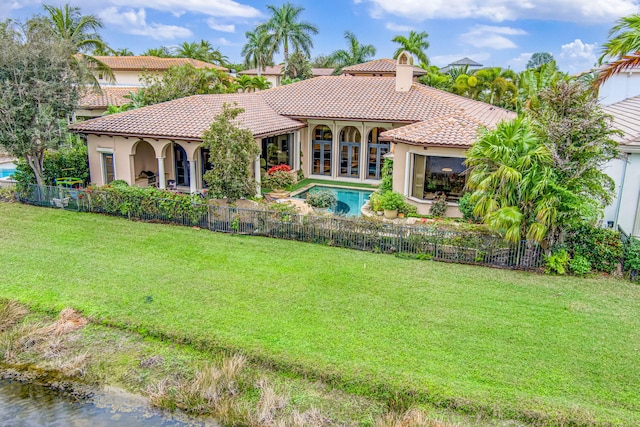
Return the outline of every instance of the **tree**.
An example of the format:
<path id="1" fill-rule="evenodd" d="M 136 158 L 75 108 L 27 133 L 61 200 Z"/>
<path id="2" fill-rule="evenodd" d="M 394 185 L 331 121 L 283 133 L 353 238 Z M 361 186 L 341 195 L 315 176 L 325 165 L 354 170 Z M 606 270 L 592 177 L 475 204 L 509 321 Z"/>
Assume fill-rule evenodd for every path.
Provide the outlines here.
<path id="1" fill-rule="evenodd" d="M 396 59 L 403 51 L 407 51 L 417 57 L 422 64 L 429 65 L 429 60 L 425 52 L 430 46 L 429 42 L 427 41 L 428 33 L 422 32 L 410 31 L 408 38 L 404 36 L 398 35 L 393 38 L 392 42 L 399 44 L 400 46 L 395 52 L 393 58 Z"/>
<path id="2" fill-rule="evenodd" d="M 538 94 L 544 89 L 552 85 L 561 80 L 567 80 L 569 76 L 558 70 L 554 60 L 535 69 L 528 69 L 520 73 L 518 77 L 518 98 L 516 107 L 516 111 L 520 112 L 527 108 L 536 108 L 539 104 Z"/>
<path id="3" fill-rule="evenodd" d="M 444 90 L 450 90 L 453 80 L 449 74 L 445 74 L 440 72 L 438 66 L 429 66 L 426 68 L 427 74 L 419 78 L 419 81 L 423 84 L 439 89 Z"/>
<path id="4" fill-rule="evenodd" d="M 114 51 L 114 55 L 117 56 L 134 56 L 134 54 L 132 51 L 125 47 L 125 48 L 118 49 Z"/>
<path id="5" fill-rule="evenodd" d="M 550 152 L 555 172 L 565 188 L 591 203 L 595 211 L 599 211 L 612 202 L 614 186 L 612 179 L 603 171 L 606 163 L 618 156 L 617 144 L 612 138 L 617 132 L 611 129 L 612 117 L 604 113 L 590 87 L 578 81 L 558 81 L 539 93 L 540 106 L 529 112 L 538 135 Z"/>
<path id="6" fill-rule="evenodd" d="M 377 49 L 372 45 L 363 45 L 358 41 L 356 35 L 349 31 L 345 31 L 344 37 L 347 41 L 348 46 L 348 50 L 338 50 L 332 53 L 331 57 L 337 66 L 337 67 L 333 74 L 340 74 L 343 68 L 352 65 L 359 64 L 365 62 L 375 55 Z"/>
<path id="7" fill-rule="evenodd" d="M 261 71 L 269 64 L 273 62 L 273 54 L 272 43 L 268 33 L 263 30 L 256 29 L 254 32 L 246 32 L 245 35 L 247 42 L 243 47 L 241 54 L 245 57 L 245 66 L 252 68 L 257 68 L 258 76 L 261 76 Z"/>
<path id="8" fill-rule="evenodd" d="M 527 69 L 534 69 L 555 60 L 552 54 L 547 52 L 537 52 L 533 53 L 526 66 Z"/>
<path id="9" fill-rule="evenodd" d="M 505 108 L 515 109 L 517 100 L 518 90 L 516 84 L 518 76 L 513 70 L 507 69 L 506 70 L 499 67 L 491 67 L 478 70 L 473 74 L 477 78 L 480 91 L 479 99 L 485 102 Z"/>
<path id="10" fill-rule="evenodd" d="M 289 61 L 285 64 L 284 73 L 283 71 L 284 77 L 291 79 L 304 80 L 313 77 L 311 67 L 307 58 L 302 52 L 294 52 L 290 57 Z"/>
<path id="11" fill-rule="evenodd" d="M 551 155 L 548 150 L 540 141 L 526 118 L 521 117 L 510 122 L 501 122 L 494 131 L 485 131 L 480 138 L 467 153 L 466 163 L 468 170 L 467 187 L 472 190 L 471 203 L 475 204 L 474 215 L 482 218 L 489 228 L 502 234 L 505 239 L 515 243 L 523 239 L 529 239 L 539 242 L 544 242 L 549 232 L 555 229 L 559 200 L 555 187 L 555 177 L 553 173 Z"/>
<path id="12" fill-rule="evenodd" d="M 594 84 L 596 88 L 602 84 L 611 77 L 629 68 L 633 68 L 640 65 L 640 14 L 634 14 L 629 16 L 620 18 L 608 34 L 610 38 L 603 46 L 602 56 L 600 58 L 600 62 L 604 62 L 605 58 L 614 59 L 610 63 L 606 64 L 599 72 Z"/>
<path id="13" fill-rule="evenodd" d="M 160 76 L 152 73 L 144 72 L 142 74 L 141 81 L 144 87 L 140 88 L 135 95 L 127 95 L 131 99 L 133 105 L 137 108 L 158 103 L 194 95 L 203 94 L 227 93 L 227 86 L 232 83 L 227 74 L 214 69 L 202 69 L 196 68 L 189 64 L 181 66 L 172 67 Z"/>
<path id="14" fill-rule="evenodd" d="M 311 68 L 336 68 L 337 65 L 332 55 L 318 55 L 310 61 Z"/>
<path id="15" fill-rule="evenodd" d="M 319 33 L 317 27 L 311 23 L 299 21 L 300 14 L 306 9 L 302 7 L 286 2 L 279 8 L 270 4 L 266 7 L 271 13 L 270 19 L 265 23 L 258 26 L 255 31 L 264 31 L 269 34 L 274 53 L 279 50 L 280 45 L 282 45 L 285 65 L 289 60 L 289 52 L 290 44 L 294 46 L 295 51 L 301 51 L 308 56 L 313 45 L 311 35 Z"/>
<path id="16" fill-rule="evenodd" d="M 234 122 L 239 115 L 244 112 L 244 108 L 238 108 L 225 103 L 220 114 L 216 116 L 209 130 L 205 131 L 203 135 L 203 147 L 209 149 L 212 168 L 204 174 L 204 179 L 207 183 L 209 193 L 216 198 L 227 198 L 233 200 L 256 195 L 257 185 L 255 179 L 252 175 L 252 166 L 261 151 L 255 141 L 251 131 L 237 127 Z"/>
<path id="17" fill-rule="evenodd" d="M 78 88 L 85 77 L 68 61 L 75 48 L 68 40 L 57 37 L 50 25 L 41 19 L 33 19 L 24 24 L 5 29 L 0 35 L 0 145 L 10 154 L 25 160 L 33 171 L 36 182 L 40 185 L 45 185 L 44 172 L 44 161 L 46 150 L 59 148 L 66 139 L 66 123 L 76 108 L 78 97 Z"/>
<path id="18" fill-rule="evenodd" d="M 146 51 L 142 53 L 142 56 L 146 56 L 163 57 L 171 57 L 172 55 L 169 49 L 169 48 L 163 46 L 159 48 L 151 48 Z"/>
<path id="19" fill-rule="evenodd" d="M 94 67 L 111 81 L 116 81 L 111 69 L 105 64 L 87 53 L 97 50 L 109 51 L 110 49 L 103 41 L 97 31 L 102 28 L 102 22 L 95 15 L 82 15 L 80 9 L 66 4 L 61 8 L 45 4 L 43 6 L 48 14 L 47 19 L 50 23 L 56 36 L 65 41 L 73 48 L 69 58 L 74 67 L 81 68 Z M 88 82 L 92 83 L 94 86 L 99 87 L 99 83 L 92 74 L 83 72 L 82 74 L 87 76 Z"/>

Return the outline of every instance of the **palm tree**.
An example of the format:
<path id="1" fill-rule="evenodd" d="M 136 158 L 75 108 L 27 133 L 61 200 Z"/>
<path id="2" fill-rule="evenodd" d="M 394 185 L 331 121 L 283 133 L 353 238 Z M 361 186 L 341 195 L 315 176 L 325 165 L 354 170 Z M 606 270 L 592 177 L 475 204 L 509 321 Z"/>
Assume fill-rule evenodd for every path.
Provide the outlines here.
<path id="1" fill-rule="evenodd" d="M 521 117 L 509 122 L 501 122 L 494 131 L 485 132 L 467 153 L 466 165 L 468 169 L 468 177 L 467 188 L 473 191 L 471 202 L 475 203 L 474 214 L 482 218 L 489 228 L 502 234 L 505 239 L 512 242 L 529 239 L 542 243 L 555 230 L 560 198 L 556 191 L 555 176 L 552 167 L 553 161 L 548 148 L 539 140 L 527 119 Z"/>
<path id="2" fill-rule="evenodd" d="M 115 56 L 134 56 L 134 53 L 130 50 L 127 48 L 122 48 L 114 51 Z"/>
<path id="3" fill-rule="evenodd" d="M 205 54 L 201 45 L 195 42 L 190 43 L 186 41 L 179 45 L 176 56 L 183 58 L 188 58 L 202 60 Z"/>
<path id="4" fill-rule="evenodd" d="M 105 50 L 109 50 L 108 46 L 103 42 L 100 36 L 97 32 L 102 26 L 102 22 L 95 15 L 82 15 L 79 7 L 72 7 L 67 3 L 61 8 L 45 4 L 43 6 L 48 14 L 47 20 L 49 21 L 56 35 L 70 43 L 77 55 L 72 56 L 70 60 L 76 67 L 85 68 L 89 65 L 94 67 L 100 72 L 104 74 L 109 81 L 116 81 L 112 71 L 108 66 L 87 53 L 96 49 Z M 89 76 L 90 83 L 97 87 L 99 83 L 91 73 L 82 73 Z"/>
<path id="5" fill-rule="evenodd" d="M 348 46 L 348 50 L 338 50 L 332 53 L 331 57 L 338 66 L 334 72 L 336 75 L 341 73 L 343 68 L 352 65 L 359 64 L 365 62 L 375 55 L 377 49 L 371 44 L 366 45 L 360 44 L 355 35 L 349 31 L 345 31 L 344 37 L 347 41 Z"/>
<path id="6" fill-rule="evenodd" d="M 474 74 L 477 78 L 482 91 L 481 98 L 485 102 L 502 107 L 515 108 L 518 91 L 516 84 L 518 76 L 513 70 L 508 69 L 504 70 L 499 67 L 490 67 L 479 70 Z"/>
<path id="7" fill-rule="evenodd" d="M 534 69 L 528 69 L 520 73 L 518 77 L 518 98 L 516 108 L 518 112 L 526 108 L 535 107 L 539 105 L 538 95 L 541 90 L 550 86 L 560 80 L 564 80 L 568 79 L 568 75 L 558 70 L 555 60 Z"/>
<path id="8" fill-rule="evenodd" d="M 429 47 L 431 45 L 427 41 L 428 33 L 421 31 L 423 32 L 410 31 L 408 38 L 400 35 L 396 36 L 391 41 L 401 45 L 395 52 L 393 56 L 395 60 L 404 50 L 416 56 L 424 65 L 429 65 L 429 60 L 425 52 Z"/>
<path id="9" fill-rule="evenodd" d="M 601 63 L 606 57 L 615 59 L 600 70 L 594 84 L 596 89 L 610 77 L 626 69 L 635 67 L 640 65 L 640 14 L 633 14 L 626 17 L 621 17 L 609 32 L 610 39 L 603 46 L 603 52 L 600 58 Z"/>
<path id="10" fill-rule="evenodd" d="M 289 49 L 291 43 L 296 51 L 301 51 L 308 56 L 313 45 L 311 34 L 317 34 L 318 30 L 316 26 L 307 22 L 299 22 L 300 13 L 305 10 L 303 7 L 293 5 L 288 2 L 283 4 L 280 8 L 269 4 L 267 7 L 271 13 L 271 18 L 265 23 L 258 26 L 255 31 L 265 31 L 270 35 L 274 52 L 279 50 L 280 45 L 282 44 L 285 66 L 289 59 Z"/>
<path id="11" fill-rule="evenodd" d="M 257 68 L 258 76 L 261 76 L 261 71 L 265 69 L 266 65 L 272 62 L 273 55 L 272 44 L 269 35 L 266 31 L 257 29 L 253 32 L 246 32 L 247 43 L 244 45 L 241 53 L 245 59 L 245 65 L 249 68 Z"/>
<path id="12" fill-rule="evenodd" d="M 253 79 L 252 85 L 254 89 L 261 90 L 265 90 L 270 88 L 272 83 L 268 81 L 265 77 L 261 76 L 254 76 Z"/>
<path id="13" fill-rule="evenodd" d="M 157 48 L 151 48 L 141 54 L 143 56 L 165 57 L 169 57 L 172 56 L 167 47 L 161 46 L 163 47 Z"/>

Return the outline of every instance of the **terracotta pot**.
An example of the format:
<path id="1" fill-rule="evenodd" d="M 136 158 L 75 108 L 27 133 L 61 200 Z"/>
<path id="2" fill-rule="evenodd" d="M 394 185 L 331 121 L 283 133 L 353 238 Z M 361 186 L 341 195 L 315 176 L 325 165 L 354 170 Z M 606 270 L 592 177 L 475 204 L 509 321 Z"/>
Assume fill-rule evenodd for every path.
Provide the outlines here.
<path id="1" fill-rule="evenodd" d="M 385 209 L 384 212 L 384 217 L 387 219 L 394 219 L 397 217 L 398 211 L 397 209 L 393 210 L 389 210 Z"/>

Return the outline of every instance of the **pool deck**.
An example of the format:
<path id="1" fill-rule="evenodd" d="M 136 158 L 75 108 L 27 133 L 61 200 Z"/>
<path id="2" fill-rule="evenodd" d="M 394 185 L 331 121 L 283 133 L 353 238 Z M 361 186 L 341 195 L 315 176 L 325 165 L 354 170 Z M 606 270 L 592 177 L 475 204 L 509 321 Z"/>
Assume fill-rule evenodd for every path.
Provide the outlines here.
<path id="1" fill-rule="evenodd" d="M 349 190 L 364 191 L 373 193 L 377 189 L 373 188 L 367 188 L 351 186 L 339 185 L 333 184 L 330 182 L 324 183 L 320 183 L 314 182 L 316 183 L 311 183 L 292 192 L 290 197 L 294 198 L 298 195 L 312 188 L 318 186 Z"/>

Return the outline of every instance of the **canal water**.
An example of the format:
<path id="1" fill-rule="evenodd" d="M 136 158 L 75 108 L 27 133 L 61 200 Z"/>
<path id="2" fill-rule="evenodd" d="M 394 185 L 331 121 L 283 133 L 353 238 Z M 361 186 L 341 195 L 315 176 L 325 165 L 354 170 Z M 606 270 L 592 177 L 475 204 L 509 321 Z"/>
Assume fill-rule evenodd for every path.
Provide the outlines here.
<path id="1" fill-rule="evenodd" d="M 91 398 L 79 400 L 71 396 L 40 386 L 7 380 L 0 380 L 0 427 L 15 427 L 99 427 L 116 426 L 139 427 L 220 426 L 212 421 L 194 419 L 180 414 L 169 415 L 148 407 L 140 397 L 132 395 L 116 390 L 97 391 Z"/>

